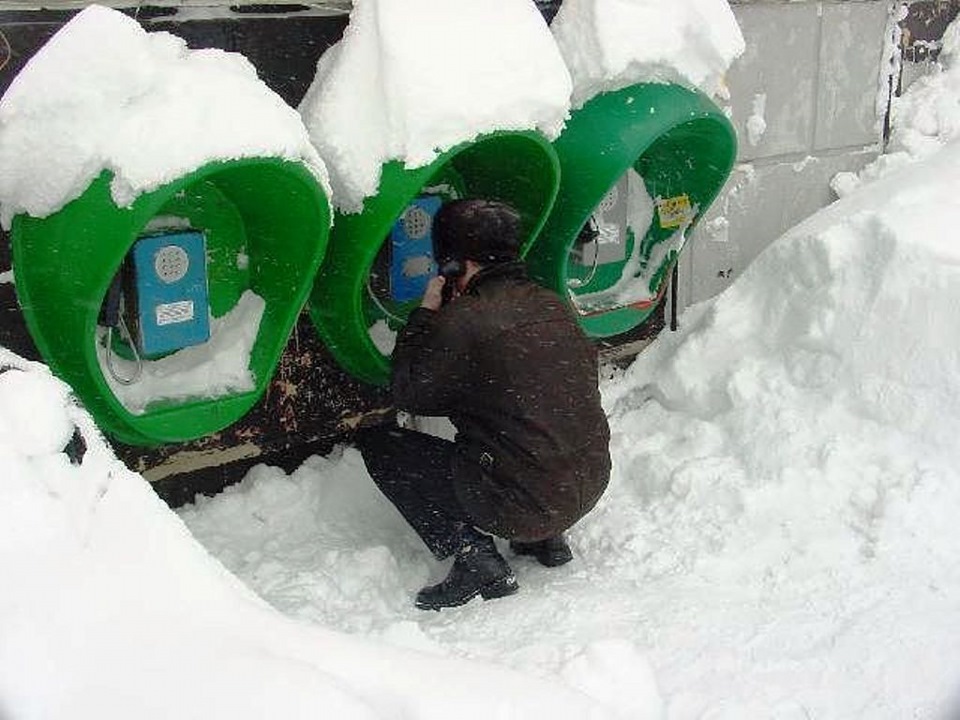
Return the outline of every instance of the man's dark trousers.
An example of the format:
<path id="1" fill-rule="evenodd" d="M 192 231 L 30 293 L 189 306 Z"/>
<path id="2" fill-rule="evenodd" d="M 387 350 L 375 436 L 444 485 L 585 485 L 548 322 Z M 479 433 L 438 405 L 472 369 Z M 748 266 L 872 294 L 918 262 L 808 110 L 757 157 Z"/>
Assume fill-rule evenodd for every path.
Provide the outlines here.
<path id="1" fill-rule="evenodd" d="M 457 499 L 453 487 L 453 463 L 456 452 L 455 443 L 422 433 L 397 427 L 378 427 L 357 432 L 355 443 L 362 455 L 369 474 L 381 491 L 396 507 L 438 560 L 452 556 L 460 547 L 465 535 L 473 532 L 472 522 Z"/>

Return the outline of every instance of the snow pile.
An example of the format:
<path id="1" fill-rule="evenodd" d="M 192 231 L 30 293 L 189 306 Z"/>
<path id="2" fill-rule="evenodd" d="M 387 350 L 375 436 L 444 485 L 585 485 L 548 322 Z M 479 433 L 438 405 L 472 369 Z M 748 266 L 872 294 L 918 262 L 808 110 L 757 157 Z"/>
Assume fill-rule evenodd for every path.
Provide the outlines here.
<path id="1" fill-rule="evenodd" d="M 28 363 L 0 348 L 0 549 L 4 588 L 0 596 L 0 707 L 4 718 L 231 718 L 314 718 L 318 715 L 345 718 L 526 718 L 541 714 L 572 720 L 615 718 L 581 694 L 558 685 L 487 665 L 394 648 L 295 622 L 269 608 L 204 551 L 142 478 L 123 467 L 102 441 L 89 417 L 71 402 L 68 389 L 40 365 Z M 75 464 L 62 451 L 76 429 L 85 442 L 81 461 Z"/>
<path id="2" fill-rule="evenodd" d="M 721 696 L 732 717 L 769 717 L 786 697 L 813 717 L 901 718 L 912 713 L 943 717 L 960 683 L 960 622 L 955 613 L 960 577 L 954 561 L 960 505 L 960 450 L 954 437 L 960 415 L 960 330 L 953 310 L 960 301 L 960 206 L 951 198 L 960 175 L 960 146 L 952 145 L 939 155 L 846 198 L 794 229 L 763 253 L 716 302 L 687 317 L 683 335 L 663 338 L 621 377 L 604 388 L 614 436 L 616 488 L 589 530 L 595 542 L 623 542 L 611 520 L 630 496 L 642 503 L 626 549 L 655 573 L 686 572 L 712 583 L 717 598 L 700 621 L 724 623 L 727 636 L 710 639 L 710 655 L 740 637 L 749 653 L 728 669 L 698 669 L 704 687 L 683 693 L 696 705 Z M 754 617 L 730 622 L 723 598 L 740 598 Z M 854 675 L 830 679 L 830 672 L 856 667 Z"/>
<path id="3" fill-rule="evenodd" d="M 578 107 L 597 94 L 642 82 L 677 83 L 699 89 L 711 96 L 724 92 L 723 77 L 729 66 L 745 50 L 745 42 L 727 0 L 694 0 L 666 3 L 661 0 L 565 0 L 551 24 L 551 29 L 572 76 L 574 85 L 572 105 Z"/>
<path id="4" fill-rule="evenodd" d="M 314 143 L 330 171 L 335 206 L 348 213 L 360 211 L 364 198 L 376 193 L 382 164 L 397 159 L 410 168 L 431 163 L 440 152 L 490 131 L 539 129 L 551 138 L 559 133 L 569 109 L 570 77 L 542 15 L 530 0 L 406 0 L 402 2 L 355 0 L 343 38 L 321 56 L 314 81 L 299 108 Z"/>
<path id="5" fill-rule="evenodd" d="M 914 157 L 926 157 L 938 151 L 943 144 L 951 141 L 960 134 L 960 33 L 960 22 L 954 21 L 945 32 L 942 43 L 942 49 L 937 62 L 931 66 L 933 72 L 916 80 L 902 97 L 892 97 L 891 114 L 891 150 L 905 152 Z"/>
<path id="6" fill-rule="evenodd" d="M 891 98 L 891 133 L 888 151 L 858 173 L 838 173 L 830 185 L 841 198 L 864 184 L 872 182 L 899 168 L 935 154 L 945 145 L 960 136 L 960 20 L 954 20 L 945 31 L 937 62 L 930 65 L 930 73 L 915 80 L 902 96 Z"/>
<path id="7" fill-rule="evenodd" d="M 258 79 L 254 68 L 242 55 L 211 49 L 189 50 L 183 40 L 166 32 L 146 33 L 134 20 L 117 11 L 93 5 L 76 15 L 27 63 L 0 101 L 0 220 L 7 229 L 17 213 L 45 217 L 81 194 L 104 169 L 113 173 L 112 194 L 117 206 L 129 206 L 137 196 L 178 178 L 211 161 L 263 156 L 278 157 L 304 163 L 323 184 L 326 172 L 297 113 Z"/>

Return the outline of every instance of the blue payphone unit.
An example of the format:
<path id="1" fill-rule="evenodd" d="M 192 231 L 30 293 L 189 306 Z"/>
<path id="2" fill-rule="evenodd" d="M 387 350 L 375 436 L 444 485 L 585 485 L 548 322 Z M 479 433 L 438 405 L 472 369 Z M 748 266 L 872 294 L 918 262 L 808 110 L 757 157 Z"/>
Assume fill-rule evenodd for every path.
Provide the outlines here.
<path id="1" fill-rule="evenodd" d="M 142 355 L 147 357 L 160 355 L 208 341 L 210 334 L 205 239 L 201 232 L 189 230 L 166 233 L 144 237 L 137 241 L 132 252 L 133 280 L 135 287 L 137 334 Z"/>
<path id="2" fill-rule="evenodd" d="M 421 298 L 431 277 L 436 274 L 432 233 L 433 218 L 442 205 L 442 199 L 437 196 L 424 196 L 414 199 L 391 229 L 390 296 L 394 302 L 404 302 Z"/>

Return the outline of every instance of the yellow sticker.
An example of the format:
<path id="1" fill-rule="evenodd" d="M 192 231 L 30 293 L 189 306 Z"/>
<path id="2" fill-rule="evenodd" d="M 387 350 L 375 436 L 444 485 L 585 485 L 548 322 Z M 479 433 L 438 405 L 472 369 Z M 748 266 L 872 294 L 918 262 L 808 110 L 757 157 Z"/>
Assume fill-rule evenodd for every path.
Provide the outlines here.
<path id="1" fill-rule="evenodd" d="M 688 223 L 693 219 L 693 213 L 690 200 L 688 194 L 683 194 L 669 198 L 657 198 L 657 203 L 660 225 L 663 228 L 676 228 Z"/>

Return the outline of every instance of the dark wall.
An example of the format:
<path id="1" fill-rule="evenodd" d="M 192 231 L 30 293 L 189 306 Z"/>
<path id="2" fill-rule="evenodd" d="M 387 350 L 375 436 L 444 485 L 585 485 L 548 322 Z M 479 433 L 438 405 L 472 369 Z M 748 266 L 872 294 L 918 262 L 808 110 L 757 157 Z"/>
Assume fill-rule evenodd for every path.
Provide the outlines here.
<path id="1" fill-rule="evenodd" d="M 910 5 L 905 16 L 899 23 L 902 30 L 901 45 L 904 60 L 908 62 L 923 62 L 937 59 L 940 49 L 940 42 L 947 27 L 956 17 L 960 11 L 960 0 L 919 0 Z"/>

